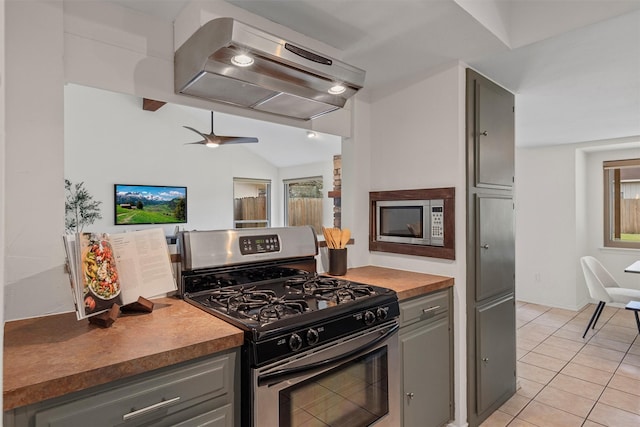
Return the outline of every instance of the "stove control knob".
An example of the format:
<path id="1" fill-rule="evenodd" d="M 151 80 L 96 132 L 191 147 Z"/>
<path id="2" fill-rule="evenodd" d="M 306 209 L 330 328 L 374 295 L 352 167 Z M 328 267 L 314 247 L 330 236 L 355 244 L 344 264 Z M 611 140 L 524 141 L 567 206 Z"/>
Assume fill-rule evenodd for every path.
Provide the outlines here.
<path id="1" fill-rule="evenodd" d="M 319 335 L 317 330 L 313 329 L 309 329 L 307 332 L 306 336 L 307 342 L 309 345 L 314 345 L 318 343 L 319 339 Z"/>
<path id="2" fill-rule="evenodd" d="M 387 310 L 383 309 L 385 308 L 380 307 L 379 309 L 378 307 L 376 314 L 377 314 L 377 318 L 382 321 L 383 319 L 384 321 L 387 317 Z"/>
<path id="3" fill-rule="evenodd" d="M 290 336 L 288 343 L 289 343 L 289 348 L 293 351 L 297 351 L 301 348 L 303 343 L 301 338 L 298 334 L 294 333 Z"/>
<path id="4" fill-rule="evenodd" d="M 366 311 L 364 314 L 364 322 L 366 325 L 370 325 L 374 323 L 376 319 L 376 317 L 374 313 L 370 311 Z"/>

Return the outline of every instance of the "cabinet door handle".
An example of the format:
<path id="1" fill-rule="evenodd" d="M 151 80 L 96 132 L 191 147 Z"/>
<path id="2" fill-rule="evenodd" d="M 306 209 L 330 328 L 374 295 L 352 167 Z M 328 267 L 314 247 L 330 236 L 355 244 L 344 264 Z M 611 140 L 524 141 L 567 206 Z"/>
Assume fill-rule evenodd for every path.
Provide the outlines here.
<path id="1" fill-rule="evenodd" d="M 489 135 L 488 134 L 488 132 L 486 130 L 482 132 L 481 131 L 480 135 L 485 136 Z"/>
<path id="2" fill-rule="evenodd" d="M 180 396 L 167 400 L 164 400 L 146 407 L 124 414 L 122 418 L 125 422 L 132 419 L 164 407 L 172 405 L 180 400 Z"/>
<path id="3" fill-rule="evenodd" d="M 409 399 L 413 399 L 415 395 L 414 394 L 413 392 L 408 392 L 410 393 L 406 393 L 406 395 Z"/>
<path id="4" fill-rule="evenodd" d="M 480 248 L 485 249 L 489 249 L 489 245 L 487 244 L 485 244 L 480 246 L 482 247 Z"/>
<path id="5" fill-rule="evenodd" d="M 489 362 L 489 358 L 485 357 L 486 358 L 482 358 L 482 360 L 484 363 L 488 363 Z"/>
<path id="6" fill-rule="evenodd" d="M 437 306 L 433 306 L 422 310 L 423 314 L 427 314 L 440 308 L 440 307 L 438 304 Z"/>

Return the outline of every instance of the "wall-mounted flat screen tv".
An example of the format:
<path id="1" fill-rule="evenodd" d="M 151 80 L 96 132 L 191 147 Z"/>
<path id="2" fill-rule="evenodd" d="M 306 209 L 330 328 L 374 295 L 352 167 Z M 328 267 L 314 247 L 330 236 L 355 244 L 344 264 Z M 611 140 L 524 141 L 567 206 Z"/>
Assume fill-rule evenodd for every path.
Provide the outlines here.
<path id="1" fill-rule="evenodd" d="M 115 225 L 187 223 L 187 188 L 178 186 L 134 185 L 114 184 L 115 214 Z"/>

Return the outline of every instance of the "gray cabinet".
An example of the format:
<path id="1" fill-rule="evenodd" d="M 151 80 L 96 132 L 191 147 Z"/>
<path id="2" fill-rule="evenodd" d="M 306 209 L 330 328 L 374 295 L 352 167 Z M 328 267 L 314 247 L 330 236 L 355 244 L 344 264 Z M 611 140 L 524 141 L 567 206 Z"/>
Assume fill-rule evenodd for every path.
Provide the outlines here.
<path id="1" fill-rule="evenodd" d="M 507 195 L 500 195 L 476 194 L 475 211 L 477 228 L 476 273 L 475 301 L 481 301 L 494 296 L 512 292 L 515 285 L 515 257 L 514 220 L 513 199 Z"/>
<path id="2" fill-rule="evenodd" d="M 515 243 L 513 190 L 515 165 L 514 116 L 514 95 L 472 70 L 467 70 L 466 140 L 467 144 L 467 368 L 468 420 L 470 427 L 477 427 L 515 392 L 516 377 L 515 316 Z"/>
<path id="3" fill-rule="evenodd" d="M 515 393 L 516 358 L 514 353 L 515 345 L 515 331 L 512 326 L 515 322 L 515 303 L 513 293 L 489 302 L 477 308 L 476 321 L 478 335 L 476 352 L 478 356 L 476 360 L 477 380 L 477 398 L 478 412 L 482 413 L 491 407 L 496 401 L 502 401 Z"/>
<path id="4" fill-rule="evenodd" d="M 514 97 L 511 93 L 476 74 L 469 88 L 472 92 L 473 98 L 473 110 L 472 137 L 474 141 L 474 170 L 475 186 L 502 189 L 508 189 L 513 186 L 514 170 Z"/>
<path id="5" fill-rule="evenodd" d="M 4 414 L 5 426 L 62 427 L 165 426 L 200 426 L 233 427 L 236 416 L 234 389 L 238 356 L 238 351 L 231 351 L 161 369 L 134 377 L 13 410 Z"/>
<path id="6" fill-rule="evenodd" d="M 402 362 L 401 389 L 403 402 L 402 407 L 403 427 L 438 427 L 447 424 L 452 417 L 453 405 L 453 381 L 452 348 L 453 344 L 452 327 L 452 290 L 448 289 L 401 302 L 400 307 L 401 313 L 400 322 L 401 326 L 399 338 L 400 354 Z"/>

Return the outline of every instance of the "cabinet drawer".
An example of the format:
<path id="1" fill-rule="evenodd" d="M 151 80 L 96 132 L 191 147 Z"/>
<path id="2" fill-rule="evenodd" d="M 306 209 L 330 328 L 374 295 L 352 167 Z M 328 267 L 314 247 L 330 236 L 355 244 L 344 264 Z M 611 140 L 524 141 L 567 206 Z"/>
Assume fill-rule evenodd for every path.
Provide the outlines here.
<path id="1" fill-rule="evenodd" d="M 200 427 L 204 426 L 211 427 L 233 427 L 233 409 L 231 404 L 229 404 L 224 406 L 187 420 L 174 425 L 173 427 Z"/>
<path id="2" fill-rule="evenodd" d="M 400 323 L 401 327 L 417 321 L 430 319 L 448 312 L 449 308 L 449 291 L 445 290 L 436 292 L 400 303 Z"/>
<path id="3" fill-rule="evenodd" d="M 201 361 L 147 376 L 143 379 L 49 408 L 35 412 L 35 427 L 68 427 L 89 425 L 93 427 L 108 426 L 134 426 L 148 423 L 155 420 L 170 416 L 198 402 L 227 394 L 231 386 L 233 363 L 228 356 Z"/>

